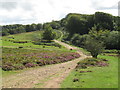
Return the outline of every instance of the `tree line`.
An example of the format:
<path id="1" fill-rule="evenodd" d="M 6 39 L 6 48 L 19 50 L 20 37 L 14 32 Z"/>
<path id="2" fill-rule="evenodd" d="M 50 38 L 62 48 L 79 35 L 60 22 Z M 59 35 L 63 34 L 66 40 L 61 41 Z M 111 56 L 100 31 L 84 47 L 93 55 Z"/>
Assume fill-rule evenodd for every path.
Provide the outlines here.
<path id="1" fill-rule="evenodd" d="M 33 24 L 29 25 L 31 24 L 25 25 L 19 24 L 16 24 L 12 25 L 7 25 L 1 26 L 2 28 L 2 36 L 8 35 L 11 34 L 15 34 L 19 33 L 30 32 L 40 30 L 42 29 L 42 24 Z"/>

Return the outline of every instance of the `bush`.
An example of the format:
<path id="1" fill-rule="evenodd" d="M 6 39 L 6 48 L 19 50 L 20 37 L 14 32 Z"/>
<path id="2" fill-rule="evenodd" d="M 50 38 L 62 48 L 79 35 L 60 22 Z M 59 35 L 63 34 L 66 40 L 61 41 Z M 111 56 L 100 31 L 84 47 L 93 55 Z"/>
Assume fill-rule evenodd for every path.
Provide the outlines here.
<path id="1" fill-rule="evenodd" d="M 11 63 L 7 63 L 2 65 L 2 69 L 5 71 L 9 71 L 14 69 L 14 67 Z"/>
<path id="2" fill-rule="evenodd" d="M 8 40 L 14 43 L 28 43 L 30 41 L 18 40 L 10 39 Z"/>
<path id="3" fill-rule="evenodd" d="M 37 65 L 33 63 L 26 63 L 25 66 L 26 67 L 30 68 L 31 67 L 35 67 Z"/>
<path id="4" fill-rule="evenodd" d="M 21 46 L 19 46 L 19 48 L 24 48 Z"/>
<path id="5" fill-rule="evenodd" d="M 86 34 L 84 35 L 74 34 L 71 39 L 71 43 L 74 45 L 81 47 L 85 46 L 84 45 L 85 40 L 90 37 L 90 36 Z"/>
<path id="6" fill-rule="evenodd" d="M 120 43 L 120 39 L 119 41 L 120 35 L 118 31 L 114 31 L 110 32 L 110 33 L 108 37 L 106 37 L 105 42 L 105 44 L 107 49 L 120 49 L 119 45 Z"/>
<path id="7" fill-rule="evenodd" d="M 22 64 L 15 64 L 14 66 L 14 70 L 21 70 L 25 68 Z"/>
<path id="8" fill-rule="evenodd" d="M 76 68 L 80 68 L 84 69 L 91 66 L 96 66 L 101 67 L 108 66 L 108 65 L 107 61 L 109 60 L 104 59 L 102 59 L 98 58 L 100 59 L 92 58 L 88 58 L 82 61 L 78 62 Z"/>
<path id="9" fill-rule="evenodd" d="M 61 48 L 62 46 L 60 44 L 56 43 L 53 41 L 43 40 L 39 40 L 41 41 L 34 41 L 33 43 L 37 45 L 43 45 L 49 46 L 53 46 Z M 44 47 L 45 46 L 43 46 L 43 47 Z"/>
<path id="10" fill-rule="evenodd" d="M 116 50 L 105 50 L 104 53 L 118 53 L 120 51 Z"/>

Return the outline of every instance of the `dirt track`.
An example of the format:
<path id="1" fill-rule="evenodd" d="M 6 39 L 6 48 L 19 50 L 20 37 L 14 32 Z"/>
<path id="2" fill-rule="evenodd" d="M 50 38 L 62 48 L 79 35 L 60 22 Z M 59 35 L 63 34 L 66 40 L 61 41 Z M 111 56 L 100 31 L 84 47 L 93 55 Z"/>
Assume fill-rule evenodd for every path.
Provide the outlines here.
<path id="1" fill-rule="evenodd" d="M 2 83 L 3 83 L 3 87 L 6 88 L 35 88 L 33 87 L 38 88 L 59 88 L 61 83 L 68 75 L 71 71 L 72 70 L 76 67 L 78 61 L 82 60 L 87 57 L 89 57 L 85 55 L 74 47 L 70 46 L 69 45 L 59 41 L 56 40 L 54 41 L 60 44 L 65 46 L 66 48 L 71 49 L 76 49 L 77 51 L 81 56 L 80 58 L 67 62 L 58 64 L 44 66 L 39 68 L 30 69 L 25 71 L 26 72 L 19 73 L 12 76 L 7 77 L 3 78 Z"/>

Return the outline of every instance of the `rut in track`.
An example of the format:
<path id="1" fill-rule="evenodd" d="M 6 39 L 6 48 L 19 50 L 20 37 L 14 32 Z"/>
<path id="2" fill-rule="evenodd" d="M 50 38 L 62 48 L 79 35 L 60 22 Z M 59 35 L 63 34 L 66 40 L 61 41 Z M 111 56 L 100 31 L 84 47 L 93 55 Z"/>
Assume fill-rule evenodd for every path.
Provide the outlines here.
<path id="1" fill-rule="evenodd" d="M 63 63 L 51 65 L 49 65 L 38 68 L 29 69 L 23 72 L 7 77 L 2 78 L 3 80 L 2 79 L 3 86 L 1 87 L 6 88 L 35 88 L 33 87 L 38 88 L 60 88 L 60 85 L 62 81 L 66 78 L 71 71 L 72 70 L 76 67 L 78 61 L 83 60 L 83 59 L 89 57 L 85 55 L 75 47 L 69 45 L 59 41 L 55 40 L 54 41 L 64 46 L 69 49 L 76 49 L 77 51 L 81 56 L 81 57 L 71 61 Z"/>

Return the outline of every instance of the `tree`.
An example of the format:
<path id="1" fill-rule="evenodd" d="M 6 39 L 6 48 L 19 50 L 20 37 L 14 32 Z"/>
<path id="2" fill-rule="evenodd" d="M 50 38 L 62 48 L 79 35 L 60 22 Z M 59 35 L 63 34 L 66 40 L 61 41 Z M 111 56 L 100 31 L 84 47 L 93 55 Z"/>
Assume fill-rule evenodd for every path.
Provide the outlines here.
<path id="1" fill-rule="evenodd" d="M 52 28 L 53 29 L 59 29 L 60 27 L 60 25 L 58 21 L 52 21 L 50 24 L 50 25 Z"/>
<path id="2" fill-rule="evenodd" d="M 45 32 L 43 34 L 43 39 L 48 40 L 52 40 L 56 38 L 56 34 L 53 30 L 50 25 L 47 25 L 46 28 Z"/>
<path id="3" fill-rule="evenodd" d="M 113 16 L 109 14 L 101 12 L 96 12 L 94 16 L 94 18 L 95 24 L 99 26 L 99 29 L 103 29 L 104 31 L 104 29 L 113 30 Z"/>
<path id="4" fill-rule="evenodd" d="M 114 30 L 116 31 L 120 31 L 120 17 L 118 16 L 114 16 L 114 23 L 113 21 L 114 25 Z"/>
<path id="5" fill-rule="evenodd" d="M 107 37 L 109 36 L 110 31 L 108 30 L 98 30 L 98 28 L 95 24 L 93 28 L 92 26 L 92 28 L 89 32 L 89 35 L 93 38 L 100 41 L 104 41 L 106 38 Z"/>
<path id="6" fill-rule="evenodd" d="M 26 25 L 26 32 L 31 32 L 32 30 L 31 29 L 31 25 Z"/>
<path id="7" fill-rule="evenodd" d="M 42 24 L 38 23 L 40 24 L 37 24 L 36 28 L 37 30 L 41 30 L 42 28 Z"/>
<path id="8" fill-rule="evenodd" d="M 87 39 L 84 43 L 84 48 L 88 50 L 94 58 L 97 58 L 98 54 L 102 53 L 104 49 L 103 42 L 101 42 L 93 38 L 91 38 Z"/>
<path id="9" fill-rule="evenodd" d="M 30 25 L 31 27 L 31 31 L 36 31 L 36 23 L 35 25 L 34 23 Z"/>
<path id="10" fill-rule="evenodd" d="M 89 33 L 90 36 L 95 39 L 99 41 L 102 41 L 104 44 L 107 50 L 108 49 L 120 49 L 119 46 L 119 38 L 120 36 L 119 31 L 111 31 L 111 32 L 108 30 L 96 30 L 96 26 L 92 27 L 92 28 Z"/>
<path id="11" fill-rule="evenodd" d="M 69 17 L 67 21 L 66 29 L 70 34 L 71 36 L 76 33 L 78 33 L 82 35 L 83 34 L 85 34 L 89 31 L 85 31 L 87 30 L 86 27 L 87 21 L 83 18 L 81 18 L 81 17 L 77 15 L 78 16 L 74 15 L 70 17 Z"/>
<path id="12" fill-rule="evenodd" d="M 17 32 L 17 33 L 21 33 L 26 32 L 24 27 L 22 26 L 16 28 Z"/>
<path id="13" fill-rule="evenodd" d="M 9 35 L 8 31 L 6 30 L 2 30 L 2 36 Z"/>

